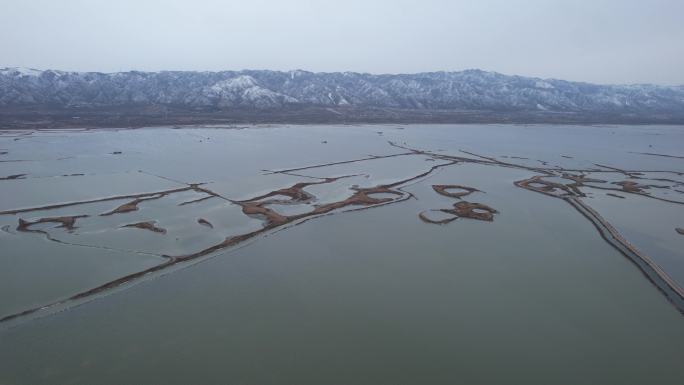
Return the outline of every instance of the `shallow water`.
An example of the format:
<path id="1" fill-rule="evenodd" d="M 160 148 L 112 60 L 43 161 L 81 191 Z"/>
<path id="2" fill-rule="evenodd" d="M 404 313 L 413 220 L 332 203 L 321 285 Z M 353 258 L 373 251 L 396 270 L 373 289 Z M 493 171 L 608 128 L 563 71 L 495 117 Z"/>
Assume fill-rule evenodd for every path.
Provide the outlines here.
<path id="1" fill-rule="evenodd" d="M 684 283 L 684 237 L 673 230 L 684 225 L 680 204 L 657 199 L 683 200 L 677 180 L 684 180 L 684 159 L 642 154 L 684 155 L 684 127 L 630 127 L 463 125 L 394 126 L 274 126 L 243 129 L 163 129 L 38 132 L 20 136 L 0 135 L 0 148 L 9 149 L 0 159 L 27 159 L 23 162 L 0 162 L 0 177 L 24 173 L 26 179 L 0 181 L 2 210 L 65 204 L 69 206 L 0 215 L 0 318 L 46 305 L 50 307 L 0 323 L 0 383 L 254 383 L 351 384 L 468 383 L 679 384 L 684 373 L 684 320 L 681 314 L 627 257 L 602 238 L 592 223 L 558 195 L 562 190 L 530 191 L 513 183 L 537 176 L 562 187 L 574 183 L 564 172 L 605 181 L 577 185 L 582 199 L 678 283 Z M 193 252 L 199 256 L 71 301 L 69 297 Z M 496 211 L 490 223 L 435 210 L 452 210 L 460 203 L 485 205 Z M 440 195 L 433 185 L 461 185 L 479 190 L 458 198 Z M 648 188 L 640 192 L 622 191 L 617 182 L 634 180 L 643 185 L 663 184 L 664 174 L 669 188 Z M 262 213 L 242 213 L 243 204 L 269 208 L 289 219 L 283 224 Z M 367 194 L 377 200 L 343 203 L 365 189 L 384 185 L 388 188 Z M 79 215 L 72 230 L 40 219 Z M 102 216 L 146 192 L 135 210 Z M 423 212 L 436 212 L 435 219 L 453 218 L 448 224 L 429 224 L 418 217 Z M 224 247 L 211 247 L 240 234 L 248 237 Z M 121 226 L 151 222 L 159 231 Z M 287 189 L 297 183 L 308 184 L 300 190 Z M 19 218 L 33 223 L 22 229 Z M 322 178 L 357 175 L 330 181 Z M 309 215 L 322 207 L 322 216 Z M 403 155 L 413 149 L 429 151 Z M 86 176 L 58 176 L 80 172 Z"/>

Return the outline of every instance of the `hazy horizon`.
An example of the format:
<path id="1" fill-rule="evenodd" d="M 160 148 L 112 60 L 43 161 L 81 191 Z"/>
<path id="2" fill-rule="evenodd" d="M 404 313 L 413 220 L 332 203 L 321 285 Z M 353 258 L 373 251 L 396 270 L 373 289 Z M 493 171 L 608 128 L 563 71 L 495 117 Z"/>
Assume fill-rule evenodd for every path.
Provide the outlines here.
<path id="1" fill-rule="evenodd" d="M 353 72 L 377 74 L 413 73 L 478 69 L 505 74 L 604 84 L 639 84 L 684 85 L 684 24 L 679 20 L 684 11 L 684 1 L 658 0 L 646 3 L 635 0 L 576 1 L 571 4 L 558 0 L 507 1 L 499 0 L 477 3 L 462 1 L 429 0 L 418 5 L 412 2 L 381 0 L 368 4 L 358 0 L 344 2 L 295 0 L 286 2 L 259 0 L 248 2 L 205 0 L 192 1 L 178 0 L 138 2 L 127 0 L 117 2 L 68 0 L 57 2 L 42 0 L 0 0 L 3 10 L 0 20 L 0 32 L 4 37 L 0 42 L 0 67 L 18 67 L 72 71 L 112 72 L 141 71 L 239 71 L 243 69 L 284 71 L 300 69 L 313 72 Z"/>

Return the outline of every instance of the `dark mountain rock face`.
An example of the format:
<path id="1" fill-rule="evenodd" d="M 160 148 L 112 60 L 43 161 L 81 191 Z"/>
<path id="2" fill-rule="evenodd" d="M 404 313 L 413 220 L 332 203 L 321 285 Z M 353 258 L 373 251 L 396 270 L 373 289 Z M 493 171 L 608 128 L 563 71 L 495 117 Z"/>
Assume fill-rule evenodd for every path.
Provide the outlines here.
<path id="1" fill-rule="evenodd" d="M 200 111 L 248 110 L 253 111 L 295 111 L 306 108 L 333 109 L 393 109 L 403 111 L 415 111 L 420 114 L 432 111 L 486 111 L 517 114 L 562 114 L 640 116 L 666 121 L 684 116 L 684 86 L 626 85 L 602 85 L 504 75 L 476 70 L 411 74 L 381 75 L 354 73 L 316 73 L 300 71 L 157 72 L 89 73 L 0 68 L 0 108 L 47 106 L 58 109 L 119 107 L 124 106 L 160 106 Z"/>

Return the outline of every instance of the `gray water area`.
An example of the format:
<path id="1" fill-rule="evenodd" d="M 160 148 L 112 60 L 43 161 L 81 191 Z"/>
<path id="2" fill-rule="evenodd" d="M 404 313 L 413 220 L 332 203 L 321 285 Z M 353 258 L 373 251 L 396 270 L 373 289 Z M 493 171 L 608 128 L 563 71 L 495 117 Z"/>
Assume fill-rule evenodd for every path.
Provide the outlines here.
<path id="1" fill-rule="evenodd" d="M 387 131 L 385 137 L 398 143 L 407 142 L 412 146 L 444 150 L 448 152 L 463 150 L 500 158 L 504 156 L 517 156 L 529 158 L 528 164 L 536 167 L 540 166 L 536 159 L 550 162 L 550 166 L 559 165 L 569 168 L 593 168 L 596 163 L 610 166 L 630 169 L 655 170 L 663 169 L 684 172 L 684 159 L 645 155 L 639 153 L 658 153 L 679 156 L 683 156 L 684 131 L 681 126 L 590 126 L 542 125 L 467 125 L 459 126 L 458 135 L 454 135 L 451 125 L 417 125 L 408 127 L 404 130 Z M 523 164 L 524 160 L 504 158 L 500 160 Z M 563 155 L 573 157 L 564 159 Z"/>
<path id="2" fill-rule="evenodd" d="M 684 206 L 665 202 L 661 202 L 641 196 L 630 196 L 626 199 L 618 199 L 607 195 L 602 191 L 594 190 L 593 196 L 584 201 L 597 210 L 635 246 L 657 261 L 677 282 L 684 282 L 684 259 L 682 255 L 684 251 L 684 236 L 676 232 L 676 228 L 684 226 Z"/>
<path id="3" fill-rule="evenodd" d="M 114 174 L 41 178 L 31 178 L 2 181 L 3 198 L 0 206 L 0 210 L 37 207 L 58 203 L 89 200 L 103 197 L 134 194 L 141 192 L 153 192 L 182 187 L 181 184 L 164 180 L 136 172 Z"/>
<path id="4" fill-rule="evenodd" d="M 364 211 L 323 217 L 262 239 L 250 246 L 65 312 L 3 332 L 0 357 L 5 382 L 48 383 L 114 383 L 234 383 L 357 383 L 364 384 L 461 383 L 565 383 L 676 384 L 683 377 L 684 327 L 681 317 L 626 259 L 601 240 L 579 214 L 549 198 L 538 199 L 505 183 L 494 183 L 494 177 L 518 177 L 493 170 L 495 174 L 469 178 L 490 191 L 499 186 L 502 194 L 485 193 L 490 203 L 502 212 L 493 223 L 460 220 L 447 226 L 426 225 L 417 219 L 416 212 L 440 203 L 429 187 L 419 183 L 409 189 L 420 199 Z M 455 171 L 452 175 L 441 174 L 428 182 L 446 182 L 468 174 Z"/>
<path id="5" fill-rule="evenodd" d="M 0 231 L 0 317 L 57 301 L 128 274 L 163 263 L 160 257 L 120 250 L 110 250 L 101 248 L 83 247 L 57 243 L 49 241 L 39 234 L 19 235 L 15 232 Z M 0 226 L 16 226 L 16 218 L 0 216 Z"/>
<path id="6" fill-rule="evenodd" d="M 0 215 L 0 317 L 60 302 L 37 313 L 0 324 L 0 384 L 178 383 L 338 384 L 568 384 L 680 384 L 684 375 L 684 318 L 638 268 L 600 236 L 593 224 L 562 199 L 515 186 L 514 182 L 542 175 L 553 183 L 570 184 L 558 167 L 604 181 L 579 186 L 588 197 L 581 198 L 679 283 L 684 283 L 684 237 L 673 230 L 684 225 L 680 204 L 655 199 L 684 199 L 677 181 L 684 179 L 684 159 L 642 153 L 684 156 L 684 128 L 663 126 L 376 125 L 372 126 L 258 126 L 242 129 L 212 128 L 0 132 L 1 160 L 23 160 L 19 162 L 0 162 L 0 177 L 24 173 L 26 179 L 0 180 L 0 211 L 70 203 L 66 206 Z M 117 290 L 106 290 L 69 307 L 71 296 L 165 262 L 168 257 L 198 253 L 229 238 L 257 231 L 269 223 L 264 215 L 241 213 L 240 202 L 304 182 L 322 182 L 303 189 L 313 200 L 264 204 L 284 215 L 297 215 L 350 198 L 359 189 L 399 183 L 392 191 L 372 194 L 390 201 L 376 206 L 353 205 L 275 228 L 239 244 L 217 250 L 181 266 L 136 278 Z M 452 208 L 459 202 L 482 204 L 496 210 L 492 223 L 463 217 L 442 225 L 422 222 L 419 213 Z M 634 178 L 640 184 L 667 184 L 667 188 L 640 195 L 621 190 L 616 183 Z M 480 190 L 457 199 L 438 194 L 433 185 L 462 185 Z M 125 196 L 152 192 L 131 211 L 101 216 L 133 199 Z M 439 154 L 511 163 L 449 163 Z M 40 219 L 79 215 L 72 230 Z M 160 231 L 121 226 L 152 222 Z M 18 219 L 36 222 L 23 232 Z M 619 170 L 648 171 L 635 176 Z M 413 149 L 429 151 L 403 155 Z M 333 181 L 321 179 L 352 175 Z M 439 220 L 450 216 L 439 210 Z"/>

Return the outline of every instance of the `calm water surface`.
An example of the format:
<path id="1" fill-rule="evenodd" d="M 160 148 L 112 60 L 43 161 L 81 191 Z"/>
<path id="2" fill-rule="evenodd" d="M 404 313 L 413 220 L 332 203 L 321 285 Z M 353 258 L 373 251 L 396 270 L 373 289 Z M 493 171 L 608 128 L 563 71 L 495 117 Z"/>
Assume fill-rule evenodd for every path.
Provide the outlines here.
<path id="1" fill-rule="evenodd" d="M 0 163 L 0 177 L 25 173 L 24 179 L 0 180 L 0 211 L 111 198 L 105 201 L 0 215 L 0 317 L 61 301 L 61 304 L 0 324 L 0 384 L 242 383 L 247 384 L 646 384 L 681 384 L 684 375 L 684 317 L 638 269 L 600 236 L 593 224 L 563 200 L 514 186 L 513 182 L 540 175 L 534 167 L 578 169 L 605 182 L 583 187 L 584 201 L 600 213 L 633 244 L 663 266 L 677 282 L 684 280 L 684 238 L 673 230 L 684 225 L 683 205 L 652 198 L 682 199 L 684 159 L 642 154 L 684 155 L 684 128 L 470 125 L 400 126 L 276 126 L 237 130 L 212 128 L 37 132 L 18 137 L 12 131 L 0 134 L 1 160 L 23 160 Z M 358 189 L 403 181 L 392 203 L 350 212 L 351 206 L 276 229 L 234 246 L 73 303 L 68 297 L 167 260 L 169 255 L 184 255 L 210 246 L 228 237 L 260 229 L 264 217 L 243 215 L 239 202 L 299 183 L 319 182 L 330 177 L 344 178 L 304 188 L 312 198 L 295 204 L 282 197 L 269 207 L 285 215 L 308 213 L 318 206 L 347 199 Z M 497 209 L 493 222 L 460 218 L 443 226 L 422 222 L 419 213 L 450 208 L 460 200 L 437 194 L 431 186 L 453 184 L 479 189 L 462 199 Z M 132 199 L 118 197 L 180 188 L 199 182 L 220 196 L 182 205 L 207 195 L 196 191 L 173 193 L 139 204 L 137 212 L 100 216 Z M 82 214 L 71 231 L 51 222 L 33 225 L 42 232 L 19 232 L 17 221 Z M 622 180 L 634 180 L 644 185 L 667 184 L 670 188 L 648 187 L 645 195 L 602 189 Z M 466 162 L 452 165 L 438 154 L 514 163 L 514 167 Z M 121 226 L 151 220 L 166 233 Z M 616 173 L 610 168 L 659 172 L 639 175 Z M 388 142 L 433 154 L 409 154 Z M 564 183 L 560 170 L 552 181 Z M 212 228 L 197 222 L 206 218 Z"/>

